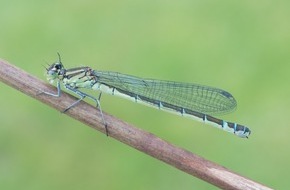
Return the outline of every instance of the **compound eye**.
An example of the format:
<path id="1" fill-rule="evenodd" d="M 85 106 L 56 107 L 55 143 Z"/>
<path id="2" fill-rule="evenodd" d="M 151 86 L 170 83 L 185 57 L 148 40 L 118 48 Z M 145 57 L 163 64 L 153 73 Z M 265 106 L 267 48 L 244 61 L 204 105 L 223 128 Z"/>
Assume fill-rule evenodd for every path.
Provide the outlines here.
<path id="1" fill-rule="evenodd" d="M 62 67 L 62 65 L 58 63 L 56 65 L 55 63 L 55 68 L 56 70 L 60 70 Z"/>

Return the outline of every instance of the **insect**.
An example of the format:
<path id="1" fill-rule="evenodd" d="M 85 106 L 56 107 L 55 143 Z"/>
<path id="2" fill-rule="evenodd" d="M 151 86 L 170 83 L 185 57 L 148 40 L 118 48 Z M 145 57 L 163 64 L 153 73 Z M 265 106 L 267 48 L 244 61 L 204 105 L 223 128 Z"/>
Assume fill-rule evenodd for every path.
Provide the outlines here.
<path id="1" fill-rule="evenodd" d="M 42 92 L 41 93 L 56 97 L 61 96 L 61 87 L 60 83 L 62 83 L 65 88 L 80 97 L 77 101 L 64 110 L 64 112 L 75 106 L 86 97 L 91 99 L 95 102 L 101 113 L 106 129 L 107 136 L 108 134 L 107 126 L 103 117 L 100 101 L 102 92 L 131 100 L 135 102 L 140 103 L 183 116 L 198 120 L 216 127 L 223 130 L 234 134 L 243 138 L 248 138 L 251 132 L 248 127 L 232 122 L 230 122 L 211 116 L 213 114 L 227 113 L 235 109 L 237 103 L 233 96 L 229 92 L 213 87 L 190 83 L 186 83 L 152 79 L 146 79 L 110 71 L 102 71 L 94 70 L 89 67 L 80 67 L 65 69 L 61 61 L 60 55 L 58 53 L 59 60 L 51 65 L 46 70 L 47 78 L 50 83 L 56 81 L 58 93 Z M 86 88 L 100 91 L 98 98 L 85 93 L 81 91 L 82 88 Z"/>

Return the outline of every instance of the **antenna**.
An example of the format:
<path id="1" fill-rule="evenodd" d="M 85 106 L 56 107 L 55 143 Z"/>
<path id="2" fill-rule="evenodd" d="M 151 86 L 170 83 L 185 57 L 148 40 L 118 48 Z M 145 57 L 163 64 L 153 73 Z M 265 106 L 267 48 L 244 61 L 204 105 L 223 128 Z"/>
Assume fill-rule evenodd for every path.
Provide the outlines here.
<path id="1" fill-rule="evenodd" d="M 58 57 L 59 59 L 59 63 L 61 63 L 61 57 L 59 52 L 57 52 Z"/>

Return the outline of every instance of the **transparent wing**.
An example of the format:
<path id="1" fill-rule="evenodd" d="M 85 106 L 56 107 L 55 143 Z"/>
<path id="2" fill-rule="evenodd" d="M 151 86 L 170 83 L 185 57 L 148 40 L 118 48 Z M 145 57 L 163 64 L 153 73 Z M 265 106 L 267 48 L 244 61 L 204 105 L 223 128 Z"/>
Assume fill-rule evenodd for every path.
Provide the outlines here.
<path id="1" fill-rule="evenodd" d="M 236 101 L 233 96 L 229 93 L 223 90 L 217 88 L 200 85 L 197 84 L 168 81 L 149 79 L 145 79 L 115 72 L 97 71 L 92 72 L 97 78 L 98 82 L 117 89 L 128 92 L 131 94 L 142 96 L 162 102 L 164 102 L 180 107 L 207 114 L 217 114 L 226 113 L 231 111 L 235 109 L 236 105 Z"/>

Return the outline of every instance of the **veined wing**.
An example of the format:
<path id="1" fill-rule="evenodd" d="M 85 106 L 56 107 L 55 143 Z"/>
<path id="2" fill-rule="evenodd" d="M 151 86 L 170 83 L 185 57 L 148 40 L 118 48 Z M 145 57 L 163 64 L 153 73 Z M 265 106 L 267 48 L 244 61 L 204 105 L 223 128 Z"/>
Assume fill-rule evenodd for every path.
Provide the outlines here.
<path id="1" fill-rule="evenodd" d="M 115 88 L 120 91 L 127 92 L 132 95 L 137 96 L 141 96 L 164 103 L 166 103 L 182 108 L 188 109 L 206 114 L 219 114 L 229 112 L 236 108 L 236 101 L 233 96 L 229 93 L 223 90 L 217 88 L 190 83 L 185 83 L 169 81 L 150 79 L 145 79 L 115 72 L 103 71 L 93 71 L 98 83 L 104 84 L 110 87 Z"/>

